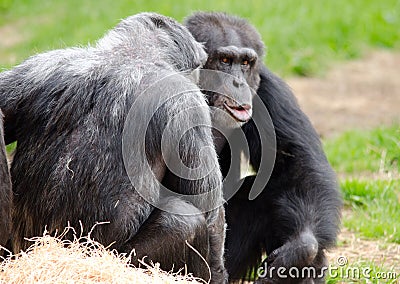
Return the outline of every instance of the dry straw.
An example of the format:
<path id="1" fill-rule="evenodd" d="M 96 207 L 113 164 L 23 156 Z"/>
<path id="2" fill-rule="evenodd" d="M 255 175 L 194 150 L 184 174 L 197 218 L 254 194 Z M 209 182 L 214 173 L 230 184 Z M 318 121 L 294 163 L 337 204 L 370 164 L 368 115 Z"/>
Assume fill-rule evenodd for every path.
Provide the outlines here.
<path id="1" fill-rule="evenodd" d="M 0 283 L 118 283 L 147 283 L 151 284 L 184 283 L 192 284 L 197 283 L 206 283 L 204 280 L 194 278 L 190 275 L 183 276 L 175 273 L 168 273 L 161 270 L 158 264 L 150 266 L 142 263 L 143 268 L 139 268 L 133 267 L 130 263 L 130 256 L 125 254 L 119 254 L 115 251 L 110 250 L 90 238 L 90 234 L 86 237 L 77 237 L 72 241 L 62 240 L 66 233 L 73 229 L 69 227 L 59 236 L 54 237 L 49 235 L 45 232 L 43 237 L 38 237 L 31 239 L 33 243 L 31 247 L 26 251 L 5 259 L 0 264 Z"/>

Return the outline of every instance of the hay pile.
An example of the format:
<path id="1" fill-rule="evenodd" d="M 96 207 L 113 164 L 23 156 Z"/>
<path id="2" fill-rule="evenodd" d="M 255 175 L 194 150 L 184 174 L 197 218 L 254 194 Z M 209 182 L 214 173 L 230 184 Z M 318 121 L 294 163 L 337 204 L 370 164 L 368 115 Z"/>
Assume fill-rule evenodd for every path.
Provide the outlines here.
<path id="1" fill-rule="evenodd" d="M 83 237 L 77 238 L 73 241 L 61 240 L 63 234 L 58 237 L 54 237 L 50 236 L 45 233 L 43 237 L 32 238 L 33 244 L 27 251 L 6 259 L 0 265 L 0 283 L 150 283 L 158 284 L 161 283 L 186 283 L 190 284 L 207 282 L 190 276 L 191 275 L 183 276 L 164 272 L 156 265 L 152 267 L 143 264 L 145 268 L 136 268 L 130 265 L 128 256 L 109 250 L 89 237 Z"/>

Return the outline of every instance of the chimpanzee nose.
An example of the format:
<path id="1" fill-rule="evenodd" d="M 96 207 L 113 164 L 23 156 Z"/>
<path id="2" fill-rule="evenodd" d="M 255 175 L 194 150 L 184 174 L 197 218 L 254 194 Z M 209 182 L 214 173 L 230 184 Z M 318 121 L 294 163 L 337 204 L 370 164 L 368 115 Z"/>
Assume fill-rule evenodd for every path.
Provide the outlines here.
<path id="1" fill-rule="evenodd" d="M 238 88 L 244 85 L 244 84 L 243 80 L 242 80 L 238 78 L 234 78 L 233 81 L 233 85 Z"/>

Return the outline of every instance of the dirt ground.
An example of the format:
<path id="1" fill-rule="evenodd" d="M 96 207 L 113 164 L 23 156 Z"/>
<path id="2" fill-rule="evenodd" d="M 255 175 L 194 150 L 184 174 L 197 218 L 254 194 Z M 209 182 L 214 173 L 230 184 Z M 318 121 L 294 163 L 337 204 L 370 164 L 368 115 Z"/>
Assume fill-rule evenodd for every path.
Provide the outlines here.
<path id="1" fill-rule="evenodd" d="M 309 116 L 314 125 L 322 137 L 330 137 L 345 130 L 354 129 L 367 129 L 381 125 L 386 125 L 400 122 L 400 54 L 382 50 L 373 52 L 364 58 L 359 60 L 340 64 L 332 69 L 322 78 L 295 78 L 287 80 L 298 98 L 299 102 L 303 109 Z"/>
<path id="2" fill-rule="evenodd" d="M 389 125 L 400 122 L 400 54 L 387 51 L 375 51 L 362 59 L 337 65 L 322 78 L 293 78 L 287 80 L 297 97 L 301 106 L 312 122 L 322 137 L 331 137 L 350 129 L 369 129 L 382 125 Z M 387 243 L 383 240 L 365 240 L 344 228 L 339 238 L 340 247 L 329 253 L 330 263 L 334 265 L 341 256 L 345 256 L 350 264 L 365 260 L 372 261 L 379 266 L 383 266 L 388 269 L 392 268 L 400 274 L 400 245 Z M 345 217 L 352 212 L 344 212 Z"/>

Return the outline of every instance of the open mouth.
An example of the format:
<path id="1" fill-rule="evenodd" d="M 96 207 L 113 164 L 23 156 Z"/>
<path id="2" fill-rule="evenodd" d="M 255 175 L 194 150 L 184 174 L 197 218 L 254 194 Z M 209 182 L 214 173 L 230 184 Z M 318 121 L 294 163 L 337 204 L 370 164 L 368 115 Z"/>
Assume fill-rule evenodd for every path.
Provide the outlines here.
<path id="1" fill-rule="evenodd" d="M 251 119 L 252 111 L 251 106 L 247 104 L 239 105 L 232 105 L 225 102 L 223 105 L 230 115 L 238 121 L 242 122 L 246 122 L 250 120 Z"/>

